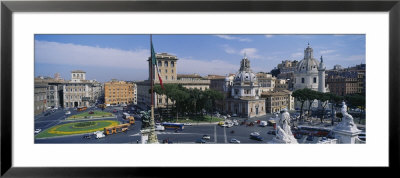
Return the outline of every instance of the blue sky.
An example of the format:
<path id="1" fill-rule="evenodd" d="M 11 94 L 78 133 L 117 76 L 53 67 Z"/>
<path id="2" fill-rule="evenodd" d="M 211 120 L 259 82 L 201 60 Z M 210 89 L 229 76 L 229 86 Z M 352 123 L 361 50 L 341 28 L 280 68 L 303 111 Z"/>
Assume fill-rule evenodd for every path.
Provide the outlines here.
<path id="1" fill-rule="evenodd" d="M 204 76 L 210 74 L 225 75 L 229 73 L 235 73 L 239 68 L 240 62 L 245 52 L 251 63 L 251 67 L 254 72 L 268 72 L 284 60 L 301 60 L 308 42 L 314 50 L 314 57 L 318 60 L 322 54 L 326 67 L 330 69 L 337 64 L 347 67 L 365 62 L 365 35 L 231 35 L 153 35 L 153 43 L 156 53 L 166 52 L 178 56 L 177 74 L 197 73 Z M 79 69 L 86 71 L 87 79 L 95 79 L 101 82 L 108 81 L 113 78 L 121 80 L 144 80 L 148 78 L 148 67 L 146 61 L 150 53 L 150 35 L 35 35 L 35 76 L 52 76 L 58 72 L 66 80 L 70 80 L 70 71 Z"/>

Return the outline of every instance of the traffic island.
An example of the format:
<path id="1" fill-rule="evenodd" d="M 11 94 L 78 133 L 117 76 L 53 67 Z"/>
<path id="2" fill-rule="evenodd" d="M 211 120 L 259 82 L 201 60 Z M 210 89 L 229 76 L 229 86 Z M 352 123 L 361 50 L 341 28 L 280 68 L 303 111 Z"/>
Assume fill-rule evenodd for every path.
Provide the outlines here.
<path id="1" fill-rule="evenodd" d="M 35 138 L 45 138 L 61 136 L 75 135 L 78 134 L 92 133 L 96 131 L 103 131 L 105 127 L 107 127 L 116 126 L 120 124 L 118 121 L 110 120 L 101 120 L 97 121 L 76 122 L 72 123 L 64 124 L 54 126 L 36 135 Z"/>
<path id="2" fill-rule="evenodd" d="M 88 111 L 90 112 L 85 112 L 78 114 L 70 116 L 67 118 L 65 119 L 69 121 L 77 120 L 81 120 L 96 119 L 107 118 L 111 118 L 115 117 L 115 115 L 111 113 L 107 112 L 99 111 Z"/>

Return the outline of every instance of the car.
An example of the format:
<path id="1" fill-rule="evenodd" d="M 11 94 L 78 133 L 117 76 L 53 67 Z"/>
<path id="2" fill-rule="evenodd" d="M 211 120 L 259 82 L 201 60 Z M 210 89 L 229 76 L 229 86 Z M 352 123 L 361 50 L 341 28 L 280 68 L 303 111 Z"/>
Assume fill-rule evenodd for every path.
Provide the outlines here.
<path id="1" fill-rule="evenodd" d="M 227 118 L 230 118 L 231 117 L 228 113 L 227 116 Z"/>
<path id="2" fill-rule="evenodd" d="M 232 117 L 237 117 L 237 114 L 232 114 Z"/>
<path id="3" fill-rule="evenodd" d="M 276 131 L 274 130 L 270 130 L 272 131 L 268 131 L 267 134 L 276 135 Z"/>
<path id="4" fill-rule="evenodd" d="M 114 108 L 113 113 L 116 113 L 118 111 L 115 109 Z"/>
<path id="5" fill-rule="evenodd" d="M 70 115 L 71 113 L 72 112 L 68 111 L 64 114 L 66 115 Z"/>
<path id="6" fill-rule="evenodd" d="M 192 123 L 184 123 L 184 126 L 192 126 Z"/>
<path id="7" fill-rule="evenodd" d="M 313 141 L 314 139 L 315 138 L 311 135 L 308 135 L 306 139 L 308 141 Z"/>
<path id="8" fill-rule="evenodd" d="M 240 143 L 240 141 L 234 138 L 229 141 L 231 143 Z"/>
<path id="9" fill-rule="evenodd" d="M 211 136 L 209 135 L 203 135 L 202 139 L 209 140 L 210 140 Z"/>
<path id="10" fill-rule="evenodd" d="M 84 135 L 83 138 L 86 139 L 91 139 L 91 137 L 88 133 L 87 135 Z"/>
<path id="11" fill-rule="evenodd" d="M 300 139 L 304 136 L 301 134 L 296 134 L 293 136 L 297 139 Z"/>
<path id="12" fill-rule="evenodd" d="M 41 129 L 35 129 L 34 133 L 37 134 L 41 132 Z"/>
<path id="13" fill-rule="evenodd" d="M 254 132 L 249 135 L 251 136 L 260 136 L 260 133 L 258 132 Z"/>
<path id="14" fill-rule="evenodd" d="M 90 111 L 89 114 L 94 114 L 94 112 L 92 111 Z"/>
<path id="15" fill-rule="evenodd" d="M 165 129 L 165 127 L 161 125 L 156 125 L 155 127 L 155 131 L 164 131 Z"/>
<path id="16" fill-rule="evenodd" d="M 195 143 L 199 143 L 202 144 L 207 142 L 203 139 L 199 139 L 195 141 Z"/>
<path id="17" fill-rule="evenodd" d="M 263 138 L 260 136 L 250 136 L 251 139 L 259 141 L 263 141 Z"/>
<path id="18" fill-rule="evenodd" d="M 168 139 L 164 139 L 162 142 L 162 143 L 167 144 L 172 144 L 173 142 Z"/>

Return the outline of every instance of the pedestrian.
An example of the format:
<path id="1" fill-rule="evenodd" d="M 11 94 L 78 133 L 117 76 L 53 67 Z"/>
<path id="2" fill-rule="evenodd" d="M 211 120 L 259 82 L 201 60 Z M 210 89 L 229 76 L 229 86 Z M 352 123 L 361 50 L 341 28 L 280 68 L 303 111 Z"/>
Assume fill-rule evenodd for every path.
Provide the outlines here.
<path id="1" fill-rule="evenodd" d="M 137 145 L 139 142 L 139 140 L 137 140 Z"/>

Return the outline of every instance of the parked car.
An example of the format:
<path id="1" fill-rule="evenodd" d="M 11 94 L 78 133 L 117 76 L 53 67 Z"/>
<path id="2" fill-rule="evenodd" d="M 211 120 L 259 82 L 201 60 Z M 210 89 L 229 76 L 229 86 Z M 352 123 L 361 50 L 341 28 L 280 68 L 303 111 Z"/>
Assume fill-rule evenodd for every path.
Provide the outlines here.
<path id="1" fill-rule="evenodd" d="M 232 114 L 232 117 L 237 117 L 237 114 Z"/>
<path id="2" fill-rule="evenodd" d="M 240 141 L 234 138 L 229 141 L 231 143 L 240 143 Z"/>
<path id="3" fill-rule="evenodd" d="M 270 130 L 272 131 L 268 131 L 267 134 L 276 135 L 276 131 L 274 130 Z"/>
<path id="4" fill-rule="evenodd" d="M 71 113 L 72 112 L 68 111 L 64 114 L 66 115 L 70 115 Z"/>
<path id="5" fill-rule="evenodd" d="M 41 129 L 35 129 L 34 133 L 37 134 L 41 132 Z"/>
<path id="6" fill-rule="evenodd" d="M 258 132 L 253 132 L 249 135 L 252 136 L 260 136 L 260 133 Z"/>
<path id="7" fill-rule="evenodd" d="M 203 135 L 202 139 L 209 140 L 210 140 L 211 136 L 209 135 Z"/>
<path id="8" fill-rule="evenodd" d="M 313 141 L 314 139 L 315 138 L 311 135 L 308 135 L 306 139 L 308 141 Z"/>
<path id="9" fill-rule="evenodd" d="M 88 133 L 87 135 L 84 135 L 83 138 L 86 139 L 91 139 L 91 137 Z"/>
<path id="10" fill-rule="evenodd" d="M 207 142 L 203 139 L 199 139 L 195 141 L 195 143 L 199 143 L 202 144 Z"/>
<path id="11" fill-rule="evenodd" d="M 94 112 L 92 111 L 90 111 L 89 114 L 94 114 Z"/>
<path id="12" fill-rule="evenodd" d="M 192 126 L 192 123 L 184 123 L 184 126 Z"/>
<path id="13" fill-rule="evenodd" d="M 251 139 L 259 141 L 263 141 L 263 138 L 260 136 L 250 136 Z"/>

